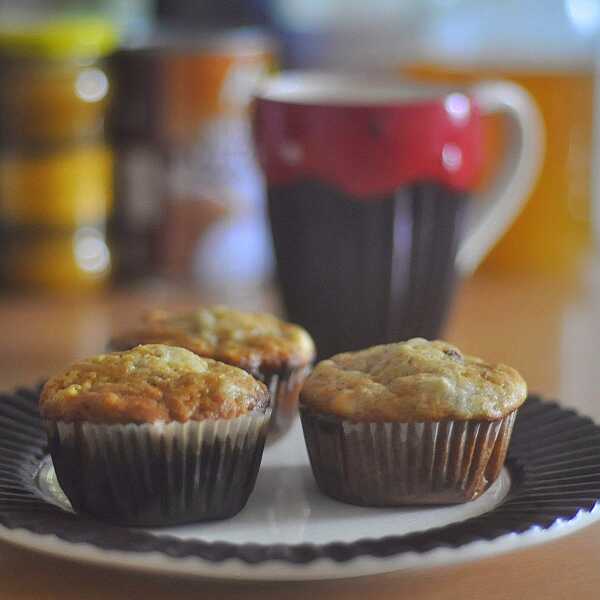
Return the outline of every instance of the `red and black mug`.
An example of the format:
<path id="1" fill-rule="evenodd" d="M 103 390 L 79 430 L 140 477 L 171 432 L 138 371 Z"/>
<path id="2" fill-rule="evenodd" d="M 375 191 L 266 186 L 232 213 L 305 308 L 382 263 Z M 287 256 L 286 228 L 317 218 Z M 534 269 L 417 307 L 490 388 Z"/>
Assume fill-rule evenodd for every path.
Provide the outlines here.
<path id="1" fill-rule="evenodd" d="M 269 214 L 281 288 L 289 318 L 305 326 L 315 338 L 320 357 L 417 336 L 436 338 L 444 322 L 458 276 L 472 271 L 518 214 L 539 171 L 544 133 L 538 112 L 524 89 L 507 82 L 483 82 L 468 89 L 444 88 L 386 79 L 310 73 L 288 73 L 269 79 L 256 94 L 253 127 L 258 158 L 266 178 Z M 504 112 L 511 137 L 505 160 L 489 190 L 471 199 L 482 165 L 482 114 Z"/>

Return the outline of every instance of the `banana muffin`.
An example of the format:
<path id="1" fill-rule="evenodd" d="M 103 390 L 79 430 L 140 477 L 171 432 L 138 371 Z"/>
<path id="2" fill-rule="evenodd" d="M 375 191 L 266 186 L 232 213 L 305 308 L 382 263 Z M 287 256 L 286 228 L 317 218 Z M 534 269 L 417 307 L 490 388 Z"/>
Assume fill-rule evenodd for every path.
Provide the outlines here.
<path id="1" fill-rule="evenodd" d="M 40 412 L 46 422 L 52 459 L 61 486 L 76 511 L 121 524 L 150 526 L 167 525 L 233 516 L 244 506 L 253 488 L 260 464 L 271 412 L 269 394 L 265 386 L 243 370 L 211 359 L 200 357 L 183 348 L 156 344 L 139 346 L 127 351 L 104 354 L 77 362 L 45 383 L 40 400 Z"/>
<path id="2" fill-rule="evenodd" d="M 418 338 L 404 342 L 377 346 L 362 351 L 339 354 L 318 364 L 305 383 L 300 396 L 300 412 L 312 469 L 320 489 L 330 496 L 355 504 L 381 506 L 462 502 L 476 498 L 496 480 L 503 466 L 516 414 L 527 395 L 526 383 L 516 370 L 503 364 L 491 365 L 478 358 L 464 355 L 454 346 L 442 341 L 431 341 Z"/>
<path id="3" fill-rule="evenodd" d="M 182 347 L 204 357 L 209 357 L 242 368 L 266 384 L 271 393 L 274 413 L 272 426 L 277 434 L 287 430 L 296 413 L 299 390 L 310 369 L 315 356 L 315 347 L 310 335 L 299 326 L 285 322 L 270 314 L 240 311 L 223 306 L 211 306 L 184 312 L 152 311 L 143 316 L 140 326 L 111 340 L 111 348 L 117 350 L 128 349 L 139 344 L 158 343 Z"/>

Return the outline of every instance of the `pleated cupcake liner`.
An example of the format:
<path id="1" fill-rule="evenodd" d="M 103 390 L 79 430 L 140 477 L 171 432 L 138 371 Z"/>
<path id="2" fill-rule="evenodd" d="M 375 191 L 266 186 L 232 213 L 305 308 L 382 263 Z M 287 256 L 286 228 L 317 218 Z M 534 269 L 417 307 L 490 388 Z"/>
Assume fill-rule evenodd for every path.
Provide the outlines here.
<path id="1" fill-rule="evenodd" d="M 304 366 L 281 373 L 272 373 L 258 378 L 269 388 L 273 413 L 267 443 L 272 443 L 282 437 L 291 427 L 298 413 L 298 401 L 300 390 L 304 381 L 310 372 L 310 366 Z"/>
<path id="2" fill-rule="evenodd" d="M 354 422 L 333 416 L 318 414 L 300 405 L 300 412 L 305 439 L 313 473 L 320 490 L 327 495 L 344 502 L 366 506 L 392 506 L 426 504 L 449 504 L 465 502 L 477 498 L 498 478 L 504 464 L 517 410 L 498 420 L 452 420 L 408 423 L 398 422 Z"/>
<path id="3" fill-rule="evenodd" d="M 272 409 L 263 412 L 231 419 L 145 424 L 108 425 L 89 423 L 46 422 L 50 451 L 59 483 L 76 511 L 116 524 L 131 526 L 164 526 L 233 517 L 244 507 L 254 487 L 262 457 Z"/>

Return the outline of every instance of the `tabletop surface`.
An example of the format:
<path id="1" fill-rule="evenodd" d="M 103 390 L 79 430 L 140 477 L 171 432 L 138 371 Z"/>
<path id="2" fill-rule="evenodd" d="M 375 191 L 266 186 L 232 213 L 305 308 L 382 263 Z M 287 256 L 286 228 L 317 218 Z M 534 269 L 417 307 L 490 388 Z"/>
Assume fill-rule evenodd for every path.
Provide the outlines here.
<path id="1" fill-rule="evenodd" d="M 0 598 L 27 599 L 165 598 L 262 599 L 331 598 L 334 594 L 349 600 L 406 598 L 465 599 L 597 599 L 600 595 L 600 522 L 568 537 L 540 546 L 470 564 L 409 574 L 398 574 L 330 582 L 261 584 L 194 581 L 135 574 L 76 564 L 0 544 Z M 523 373 L 530 388 L 600 420 L 598 349 L 600 329 L 600 262 L 592 261 L 578 275 L 564 276 L 478 274 L 460 287 L 444 337 L 468 353 L 511 364 Z M 158 306 L 187 306 L 201 302 L 223 301 L 241 307 L 277 310 L 276 294 L 257 290 L 231 290 L 210 294 L 205 291 L 183 292 L 158 285 L 79 298 L 6 297 L 0 300 L 0 387 L 7 390 L 16 385 L 32 383 L 60 368 L 73 359 L 101 351 L 111 333 L 131 322 L 141 309 Z"/>

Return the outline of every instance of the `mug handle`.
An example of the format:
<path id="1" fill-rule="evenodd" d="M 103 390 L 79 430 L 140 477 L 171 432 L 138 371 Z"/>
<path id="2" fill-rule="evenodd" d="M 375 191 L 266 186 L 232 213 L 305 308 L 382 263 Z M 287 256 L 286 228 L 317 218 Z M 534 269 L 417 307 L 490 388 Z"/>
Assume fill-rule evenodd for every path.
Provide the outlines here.
<path id="1" fill-rule="evenodd" d="M 468 93 L 479 106 L 483 115 L 501 113 L 508 117 L 510 138 L 504 161 L 499 173 L 486 191 L 475 200 L 464 238 L 457 251 L 456 266 L 459 273 L 464 276 L 472 273 L 514 221 L 524 206 L 540 171 L 544 148 L 544 130 L 542 118 L 536 105 L 527 92 L 517 84 L 501 81 L 480 82 L 469 89 Z"/>

